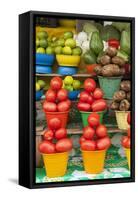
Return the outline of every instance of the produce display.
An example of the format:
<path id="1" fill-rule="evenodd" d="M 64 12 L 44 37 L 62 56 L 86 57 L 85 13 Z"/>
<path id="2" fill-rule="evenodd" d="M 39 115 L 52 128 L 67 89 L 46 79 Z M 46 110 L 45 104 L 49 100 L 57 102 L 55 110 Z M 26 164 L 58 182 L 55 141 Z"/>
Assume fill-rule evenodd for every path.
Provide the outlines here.
<path id="1" fill-rule="evenodd" d="M 40 183 L 45 182 L 88 180 L 127 177 L 131 176 L 130 168 L 131 139 L 131 130 L 130 126 L 131 110 L 131 68 L 133 68 L 131 61 L 131 28 L 130 23 L 122 22 L 110 22 L 94 20 L 72 20 L 68 23 L 68 19 L 56 20 L 53 26 L 36 26 L 36 39 L 35 43 L 36 47 L 36 82 L 35 80 L 36 97 L 36 182 Z"/>

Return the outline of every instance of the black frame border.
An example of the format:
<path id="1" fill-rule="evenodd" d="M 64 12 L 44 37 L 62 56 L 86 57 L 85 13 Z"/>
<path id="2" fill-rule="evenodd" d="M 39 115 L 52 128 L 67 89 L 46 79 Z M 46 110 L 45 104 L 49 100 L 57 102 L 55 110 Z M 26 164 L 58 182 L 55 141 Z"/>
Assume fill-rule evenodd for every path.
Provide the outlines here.
<path id="1" fill-rule="evenodd" d="M 88 185 L 105 184 L 118 183 L 135 182 L 135 18 L 133 17 L 110 16 L 98 15 L 82 14 L 66 13 L 31 11 L 19 15 L 19 23 L 21 28 L 21 23 L 25 15 L 27 20 L 29 20 L 29 24 L 27 28 L 29 32 L 29 43 L 27 46 L 27 51 L 29 54 L 29 58 L 27 58 L 28 66 L 29 68 L 27 72 L 29 80 L 28 81 L 29 86 L 28 90 L 29 94 L 28 105 L 29 123 L 28 125 L 25 121 L 23 126 L 27 125 L 28 129 L 27 133 L 23 133 L 20 127 L 19 134 L 19 184 L 31 188 L 43 188 L 56 187 L 75 186 Z M 131 103 L 132 101 L 131 110 L 132 110 L 131 115 L 132 122 L 131 129 L 132 134 L 131 137 L 131 166 L 131 177 L 125 178 L 106 179 L 82 181 L 59 182 L 41 183 L 36 183 L 35 180 L 35 133 L 35 111 L 36 113 L 35 106 L 35 66 L 35 39 L 35 18 L 40 16 L 42 16 L 72 19 L 97 20 L 111 21 L 130 22 L 131 24 L 131 61 L 132 65 L 131 76 L 131 85 L 133 98 L 131 94 Z M 24 172 L 21 166 L 23 163 L 21 156 L 23 155 L 22 152 L 25 148 L 23 142 L 22 137 L 23 139 L 23 134 L 29 134 L 25 142 L 26 145 L 28 145 L 29 157 L 26 162 L 27 166 Z M 20 91 L 20 95 L 19 99 L 20 103 L 19 107 L 22 107 L 22 103 L 24 102 L 25 98 L 21 100 L 21 91 L 23 88 L 23 84 L 21 78 L 24 75 L 21 72 L 21 66 L 23 61 L 21 53 L 19 55 L 20 60 L 19 62 L 20 68 L 19 75 L 20 81 L 20 85 L 19 89 Z M 20 40 L 19 45 L 20 51 L 21 51 L 21 46 L 25 48 L 26 47 L 25 43 L 24 46 Z M 21 36 L 21 30 L 23 29 L 19 28 L 19 33 Z M 20 115 L 20 124 L 23 119 Z M 26 72 L 23 73 L 26 74 Z M 26 109 L 28 108 L 23 108 Z"/>

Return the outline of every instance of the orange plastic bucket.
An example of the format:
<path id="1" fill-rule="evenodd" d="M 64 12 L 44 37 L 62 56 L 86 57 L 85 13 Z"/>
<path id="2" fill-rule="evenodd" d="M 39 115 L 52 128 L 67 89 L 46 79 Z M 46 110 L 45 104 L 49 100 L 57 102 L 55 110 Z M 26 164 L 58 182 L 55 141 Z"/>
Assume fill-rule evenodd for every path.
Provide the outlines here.
<path id="1" fill-rule="evenodd" d="M 130 163 L 131 157 L 130 148 L 123 148 L 125 149 L 125 153 L 127 158 L 128 164 L 129 170 L 130 168 Z"/>
<path id="2" fill-rule="evenodd" d="M 54 118 L 55 117 L 61 120 L 61 126 L 62 128 L 66 128 L 66 126 L 67 124 L 69 111 L 65 111 L 67 112 L 45 112 L 46 119 L 48 127 L 49 127 L 49 123 L 50 119 Z"/>
<path id="3" fill-rule="evenodd" d="M 93 174 L 97 174 L 102 172 L 104 168 L 104 164 L 105 160 L 106 150 L 94 151 L 83 151 L 82 149 L 82 153 L 84 168 L 86 172 L 86 173 Z"/>
<path id="4" fill-rule="evenodd" d="M 64 152 L 62 153 L 46 154 L 42 154 L 43 159 L 44 163 L 44 165 L 47 177 L 53 178 L 56 177 L 64 176 L 67 170 L 68 158 L 69 154 L 68 152 Z"/>

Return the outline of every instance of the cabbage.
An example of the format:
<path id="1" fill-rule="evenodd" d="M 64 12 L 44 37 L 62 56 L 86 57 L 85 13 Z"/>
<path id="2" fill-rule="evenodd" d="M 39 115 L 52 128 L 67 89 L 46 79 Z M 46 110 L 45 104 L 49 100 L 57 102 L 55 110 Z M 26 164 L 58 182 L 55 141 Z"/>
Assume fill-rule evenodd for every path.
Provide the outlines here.
<path id="1" fill-rule="evenodd" d="M 87 22 L 85 23 L 84 23 L 83 27 L 83 31 L 87 33 L 88 34 L 98 31 L 96 32 L 100 32 L 99 31 L 93 23 Z"/>
<path id="2" fill-rule="evenodd" d="M 101 36 L 102 40 L 107 41 L 110 39 L 115 39 L 120 40 L 120 32 L 115 28 L 111 25 L 107 25 L 104 27 L 103 28 L 101 31 Z"/>
<path id="3" fill-rule="evenodd" d="M 129 30 L 130 28 L 130 23 L 124 22 L 113 22 L 112 25 L 114 27 L 120 31 L 121 32 L 124 30 Z"/>
<path id="4" fill-rule="evenodd" d="M 87 39 L 88 37 L 86 32 L 83 31 L 79 33 L 77 37 L 77 41 L 78 40 L 82 42 L 87 41 Z"/>

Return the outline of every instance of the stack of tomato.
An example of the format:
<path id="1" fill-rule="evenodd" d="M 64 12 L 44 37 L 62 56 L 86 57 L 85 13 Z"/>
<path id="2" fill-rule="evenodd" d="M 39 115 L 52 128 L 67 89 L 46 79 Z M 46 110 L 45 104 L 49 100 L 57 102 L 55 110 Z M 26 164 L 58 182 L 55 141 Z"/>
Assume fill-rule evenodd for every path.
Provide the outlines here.
<path id="1" fill-rule="evenodd" d="M 68 94 L 67 90 L 63 89 L 62 87 L 63 83 L 61 78 L 59 77 L 54 77 L 53 79 L 52 77 L 50 84 L 50 88 L 46 93 L 45 95 L 46 99 L 44 102 L 43 107 L 44 111 L 47 112 L 62 112 L 69 111 L 71 105 L 71 101 L 68 98 Z"/>
<path id="2" fill-rule="evenodd" d="M 111 143 L 109 136 L 108 138 L 107 130 L 106 126 L 102 124 L 100 124 L 100 116 L 96 113 L 91 113 L 88 118 L 88 124 L 90 124 L 83 129 L 83 136 L 81 136 L 80 141 L 81 150 L 87 151 L 104 150 L 108 149 L 110 147 Z"/>
<path id="3" fill-rule="evenodd" d="M 124 136 L 122 140 L 122 146 L 125 148 L 130 148 L 131 144 L 131 138 L 130 140 L 131 134 L 131 128 L 129 127 L 127 132 L 127 136 Z M 130 112 L 129 112 L 127 117 L 127 121 L 130 126 L 131 119 Z"/>
<path id="4" fill-rule="evenodd" d="M 105 110 L 107 107 L 106 101 L 103 99 L 103 95 L 104 95 L 102 90 L 101 89 L 96 87 L 96 83 L 93 79 L 89 78 L 84 81 L 84 92 L 83 90 L 80 94 L 80 98 L 78 104 L 78 109 L 81 111 L 87 111 L 85 112 L 90 111 L 97 112 Z"/>
<path id="5" fill-rule="evenodd" d="M 46 154 L 59 153 L 63 152 L 67 152 L 71 150 L 73 145 L 71 139 L 67 138 L 67 130 L 65 128 L 61 128 L 61 123 L 60 119 L 59 119 L 55 117 L 55 118 L 50 119 L 50 129 L 45 131 L 43 137 L 44 140 L 40 143 L 39 148 L 40 153 Z"/>

